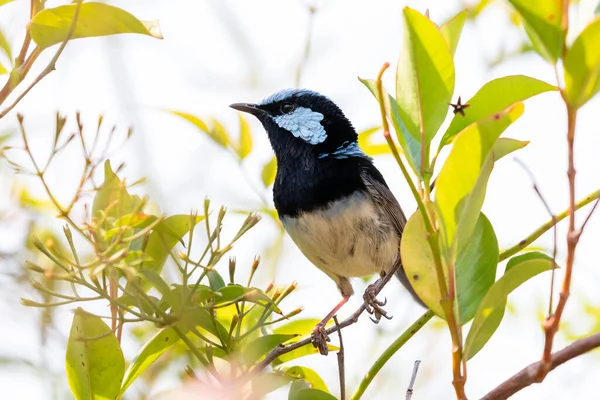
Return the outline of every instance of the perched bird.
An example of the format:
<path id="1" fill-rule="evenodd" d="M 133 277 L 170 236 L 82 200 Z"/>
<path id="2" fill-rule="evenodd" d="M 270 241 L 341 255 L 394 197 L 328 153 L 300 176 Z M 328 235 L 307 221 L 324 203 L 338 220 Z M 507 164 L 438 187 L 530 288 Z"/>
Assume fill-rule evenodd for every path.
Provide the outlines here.
<path id="1" fill-rule="evenodd" d="M 383 177 L 374 165 L 371 158 L 362 151 L 357 142 L 358 136 L 351 123 L 336 104 L 327 97 L 310 90 L 288 89 L 274 94 L 257 104 L 239 103 L 230 105 L 234 109 L 254 115 L 264 125 L 277 160 L 277 171 L 273 189 L 274 203 L 285 230 L 306 257 L 337 284 L 343 299 L 313 330 L 313 342 L 323 354 L 327 353 L 325 325 L 354 293 L 349 278 L 366 276 L 377 272 L 382 276 L 395 269 L 398 278 L 418 302 L 422 304 L 411 287 L 401 265 L 399 248 L 401 236 L 406 223 L 406 218 L 399 204 L 389 189 Z M 370 285 L 363 296 L 368 310 L 378 321 L 381 316 L 389 318 L 381 306 L 386 304 L 375 298 L 375 285 Z"/>

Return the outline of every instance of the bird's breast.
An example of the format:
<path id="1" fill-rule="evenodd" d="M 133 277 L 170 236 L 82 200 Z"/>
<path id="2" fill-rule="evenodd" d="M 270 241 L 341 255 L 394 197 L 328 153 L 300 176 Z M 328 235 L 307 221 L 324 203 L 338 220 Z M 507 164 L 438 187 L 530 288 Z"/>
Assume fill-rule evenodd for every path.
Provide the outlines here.
<path id="1" fill-rule="evenodd" d="M 346 197 L 330 202 L 326 206 L 291 217 L 282 216 L 281 220 L 287 232 L 306 257 L 320 269 L 329 274 L 344 277 L 358 277 L 380 272 L 391 267 L 398 255 L 400 238 L 384 210 L 378 210 L 374 202 L 366 192 L 358 190 Z"/>

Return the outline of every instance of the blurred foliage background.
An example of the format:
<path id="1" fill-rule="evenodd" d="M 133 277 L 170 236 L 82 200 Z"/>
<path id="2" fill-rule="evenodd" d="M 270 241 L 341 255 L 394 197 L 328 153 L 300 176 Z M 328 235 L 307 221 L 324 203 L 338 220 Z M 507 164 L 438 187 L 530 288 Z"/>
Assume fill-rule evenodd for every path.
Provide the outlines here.
<path id="1" fill-rule="evenodd" d="M 131 193 L 148 194 L 157 213 L 184 214 L 204 208 L 204 198 L 211 198 L 213 213 L 223 204 L 228 210 L 223 235 L 231 238 L 251 211 L 257 211 L 264 219 L 230 251 L 237 258 L 237 273 L 247 277 L 256 254 L 263 258 L 253 282 L 264 289 L 273 281 L 284 287 L 297 280 L 298 288 L 285 299 L 290 310 L 303 305 L 303 318 L 318 318 L 339 299 L 335 286 L 307 261 L 284 234 L 273 212 L 270 187 L 275 168 L 267 139 L 255 121 L 244 120 L 226 106 L 233 102 L 256 101 L 284 87 L 306 87 L 328 95 L 342 108 L 361 134 L 361 142 L 370 152 L 406 211 L 417 208 L 381 137 L 378 106 L 356 77 L 373 77 L 384 61 L 396 62 L 401 41 L 401 11 L 405 4 L 423 11 L 428 7 L 432 20 L 443 21 L 467 7 L 469 16 L 455 58 L 457 74 L 456 93 L 468 99 L 482 83 L 500 75 L 525 74 L 552 83 L 555 72 L 528 47 L 517 15 L 503 1 L 384 1 L 370 2 L 332 0 L 310 1 L 134 1 L 107 2 L 123 8 L 143 20 L 159 19 L 164 41 L 138 35 L 126 35 L 70 41 L 57 64 L 57 70 L 35 87 L 15 109 L 25 116 L 32 154 L 45 160 L 53 142 L 57 111 L 68 117 L 64 131 L 76 131 L 75 111 L 79 111 L 81 124 L 93 130 L 103 115 L 103 138 L 114 135 L 113 145 L 107 148 L 114 168 L 132 184 Z M 23 268 L 25 259 L 44 264 L 28 239 L 34 234 L 43 242 L 61 246 L 62 225 L 36 177 L 16 174 L 4 159 L 0 164 L 0 381 L 5 393 L 28 399 L 62 399 L 70 396 L 64 375 L 64 354 L 72 314 L 68 306 L 56 309 L 22 308 L 19 298 L 47 301 L 30 287 L 31 272 Z M 467 391 L 476 398 L 539 355 L 548 284 L 543 278 L 527 283 L 510 298 L 508 315 L 487 347 L 471 361 Z M 511 128 L 511 137 L 532 142 L 517 156 L 526 162 L 554 213 L 564 210 L 568 202 L 563 128 L 566 124 L 557 93 L 528 101 L 526 115 Z M 414 392 L 420 398 L 451 398 L 448 334 L 439 334 L 443 322 L 434 320 L 419 337 L 405 346 L 379 373 L 367 398 L 385 399 L 407 387 L 414 359 L 423 360 Z M 517 242 L 549 217 L 532 188 L 531 178 L 516 163 L 504 162 L 494 173 L 483 210 L 495 226 L 501 248 Z M 384 290 L 394 320 L 376 326 L 365 320 L 344 331 L 348 385 L 353 388 L 378 354 L 422 312 L 395 281 Z M 572 295 L 556 347 L 562 347 L 567 341 L 600 329 L 600 295 L 595 284 L 600 278 L 594 253 L 600 234 L 598 218 L 591 221 L 578 249 Z M 515 398 L 589 398 L 599 376 L 597 352 L 572 361 L 566 368 L 556 370 L 545 383 L 520 392 Z M 595 97 L 580 113 L 578 144 L 578 198 L 598 187 L 600 137 L 595 120 L 600 101 Z M 136 382 L 126 398 L 143 399 L 178 386 L 185 377 L 183 352 L 170 352 Z M 28 20 L 29 1 L 16 0 L 0 7 L 0 62 L 9 68 Z M 84 160 L 79 151 L 68 148 L 50 164 L 46 178 L 59 200 L 66 203 L 76 193 Z M 302 364 L 316 370 L 335 394 L 337 389 L 336 358 L 313 355 L 302 359 Z M 19 146 L 19 126 L 14 111 L 0 121 L 0 145 Z M 132 359 L 150 333 L 141 328 L 126 329 L 122 340 L 126 359 Z M 570 17 L 574 33 L 593 18 L 598 2 L 581 0 Z M 74 206 L 74 215 L 84 219 L 93 194 L 83 192 L 83 201 Z M 546 234 L 535 244 L 551 252 L 552 234 Z M 38 73 L 53 55 L 42 53 L 32 75 Z M 361 302 L 357 296 L 341 315 L 348 316 Z M 558 243 L 558 263 L 565 256 L 564 240 Z M 228 275 L 225 259 L 217 267 L 223 277 Z M 356 293 L 363 290 L 367 282 L 354 281 Z M 285 398 L 287 392 L 275 391 L 269 398 Z M 564 237 L 566 227 L 559 225 L 559 237 Z M 172 262 L 166 275 L 177 273 Z M 101 173 L 94 183 L 102 183 Z M 63 4 L 49 1 L 48 6 Z"/>

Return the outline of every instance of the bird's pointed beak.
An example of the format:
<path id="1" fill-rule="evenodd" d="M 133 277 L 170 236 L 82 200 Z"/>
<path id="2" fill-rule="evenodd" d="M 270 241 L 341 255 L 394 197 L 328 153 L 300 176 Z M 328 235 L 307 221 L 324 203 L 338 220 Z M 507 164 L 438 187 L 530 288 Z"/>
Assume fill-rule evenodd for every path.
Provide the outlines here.
<path id="1" fill-rule="evenodd" d="M 264 115 L 265 111 L 259 108 L 256 104 L 244 103 L 235 103 L 230 105 L 230 107 L 239 111 L 248 113 L 258 117 Z"/>

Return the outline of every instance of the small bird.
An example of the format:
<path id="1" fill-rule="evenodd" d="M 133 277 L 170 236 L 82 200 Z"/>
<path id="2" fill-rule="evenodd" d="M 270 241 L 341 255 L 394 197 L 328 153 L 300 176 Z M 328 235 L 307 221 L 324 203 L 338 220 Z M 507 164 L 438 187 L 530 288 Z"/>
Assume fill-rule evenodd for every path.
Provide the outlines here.
<path id="1" fill-rule="evenodd" d="M 358 144 L 358 136 L 351 123 L 336 104 L 327 97 L 316 92 L 303 89 L 289 89 L 275 93 L 258 104 L 236 103 L 229 107 L 254 115 L 259 119 L 267 133 L 277 160 L 277 171 L 273 189 L 273 199 L 281 221 L 286 231 L 305 256 L 336 283 L 343 297 L 339 304 L 316 326 L 312 336 L 314 344 L 322 354 L 327 354 L 325 325 L 354 293 L 349 278 L 379 273 L 382 277 L 397 266 L 396 275 L 416 300 L 423 305 L 412 288 L 401 265 L 399 247 L 406 220 L 404 213 L 371 158 L 362 151 Z M 382 308 L 385 303 L 376 299 L 374 283 L 368 287 L 363 296 L 367 311 L 375 317 L 374 322 L 378 322 L 381 316 L 390 318 Z"/>

